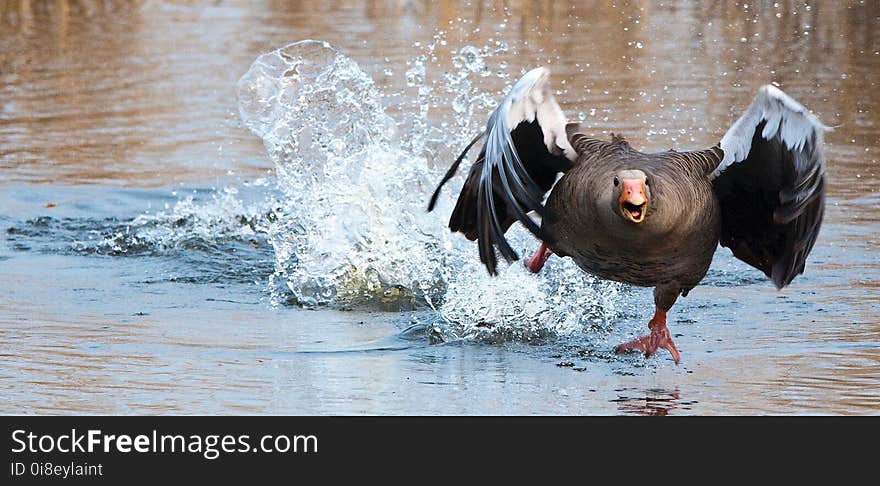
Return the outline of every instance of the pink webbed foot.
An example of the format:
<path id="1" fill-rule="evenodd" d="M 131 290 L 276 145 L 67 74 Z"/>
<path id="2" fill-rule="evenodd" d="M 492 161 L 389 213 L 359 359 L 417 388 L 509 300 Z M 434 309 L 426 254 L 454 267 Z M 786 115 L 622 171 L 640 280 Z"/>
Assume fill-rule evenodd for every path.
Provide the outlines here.
<path id="1" fill-rule="evenodd" d="M 547 260 L 553 253 L 543 242 L 532 257 L 525 260 L 524 265 L 533 273 L 538 273 L 543 267 Z"/>
<path id="2" fill-rule="evenodd" d="M 648 357 L 656 353 L 658 349 L 665 349 L 671 354 L 672 358 L 677 365 L 680 361 L 681 356 L 674 343 L 666 326 L 666 312 L 658 309 L 648 325 L 651 330 L 651 335 L 644 336 L 620 345 L 615 348 L 615 353 L 620 353 L 633 350 L 641 351 Z"/>

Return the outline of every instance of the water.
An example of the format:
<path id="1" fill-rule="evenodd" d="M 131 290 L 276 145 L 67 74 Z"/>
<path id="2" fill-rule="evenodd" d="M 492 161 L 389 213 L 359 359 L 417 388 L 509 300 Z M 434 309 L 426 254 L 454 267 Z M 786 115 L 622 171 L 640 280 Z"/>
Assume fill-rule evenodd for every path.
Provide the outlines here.
<path id="1" fill-rule="evenodd" d="M 558 6 L 456 2 L 305 5 L 292 13 L 279 4 L 226 2 L 200 6 L 157 2 L 111 7 L 99 1 L 51 3 L 7 2 L 0 7 L 0 90 L 0 282 L 0 413 L 673 413 L 877 413 L 880 408 L 880 278 L 877 157 L 879 134 L 875 90 L 880 62 L 878 10 L 872 4 L 788 3 L 703 9 L 685 3 Z M 623 132 L 635 146 L 651 150 L 714 145 L 763 82 L 775 81 L 837 130 L 827 136 L 830 185 L 827 221 L 804 275 L 780 293 L 752 269 L 719 250 L 709 276 L 669 316 L 684 363 L 677 367 L 666 357 L 614 356 L 612 346 L 642 332 L 652 310 L 650 292 L 595 280 L 557 258 L 536 278 L 516 264 L 491 280 L 479 266 L 474 245 L 442 229 L 453 202 L 450 188 L 434 214 L 423 213 L 428 194 L 459 148 L 484 124 L 486 113 L 519 73 L 538 64 L 550 66 L 565 112 L 599 134 Z M 523 255 L 536 244 L 518 230 L 513 245 Z"/>

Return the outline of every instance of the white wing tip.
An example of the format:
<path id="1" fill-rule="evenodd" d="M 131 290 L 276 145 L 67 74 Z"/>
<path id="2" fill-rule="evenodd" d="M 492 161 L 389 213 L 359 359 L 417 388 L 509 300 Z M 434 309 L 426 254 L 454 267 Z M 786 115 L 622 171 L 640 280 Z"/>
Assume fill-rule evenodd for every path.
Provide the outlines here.
<path id="1" fill-rule="evenodd" d="M 751 142 L 758 124 L 762 121 L 768 122 L 761 135 L 766 141 L 778 135 L 789 150 L 802 148 L 809 138 L 811 132 L 818 138 L 818 144 L 822 144 L 822 132 L 833 131 L 833 128 L 825 125 L 811 112 L 776 86 L 767 84 L 760 87 L 752 104 L 724 135 L 719 145 L 724 155 L 722 160 L 710 176 L 711 180 L 717 177 L 729 166 L 746 159 L 751 149 Z"/>
<path id="2" fill-rule="evenodd" d="M 805 107 L 785 93 L 780 89 L 773 85 L 768 84 L 763 86 L 759 89 L 759 93 L 763 93 L 773 99 L 781 102 L 793 111 L 800 113 L 807 114 L 808 112 Z"/>
<path id="3" fill-rule="evenodd" d="M 550 73 L 548 69 L 543 67 L 539 67 L 529 71 L 523 75 L 515 85 L 513 89 L 516 90 L 519 86 L 522 89 L 529 88 L 539 83 L 545 83 L 549 78 Z"/>
<path id="4" fill-rule="evenodd" d="M 534 77 L 535 79 L 545 76 L 549 76 L 550 72 L 548 68 L 544 67 L 538 67 L 531 70 L 524 75 L 523 78 L 530 78 Z"/>
<path id="5" fill-rule="evenodd" d="M 833 131 L 833 128 L 825 125 L 811 112 L 802 105 L 779 88 L 771 84 L 767 84 L 759 87 L 759 95 L 764 94 L 770 98 L 778 101 L 782 103 L 789 109 L 805 116 L 817 128 L 823 131 Z"/>
<path id="6" fill-rule="evenodd" d="M 549 82 L 550 70 L 544 67 L 538 67 L 526 73 L 522 78 L 520 82 L 524 82 L 531 90 L 538 86 L 541 91 Z"/>

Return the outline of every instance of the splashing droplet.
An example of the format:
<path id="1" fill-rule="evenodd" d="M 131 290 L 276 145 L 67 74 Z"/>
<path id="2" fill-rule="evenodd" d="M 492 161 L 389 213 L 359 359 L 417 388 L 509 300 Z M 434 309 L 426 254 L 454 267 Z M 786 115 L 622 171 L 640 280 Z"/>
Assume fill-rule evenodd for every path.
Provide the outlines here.
<path id="1" fill-rule="evenodd" d="M 278 303 L 291 301 L 301 305 L 372 306 L 395 311 L 427 306 L 436 310 L 439 329 L 455 336 L 511 336 L 519 340 L 543 334 L 573 332 L 615 315 L 620 285 L 595 280 L 564 259 L 550 264 L 540 276 L 526 273 L 519 264 L 503 270 L 498 278 L 490 278 L 480 264 L 473 243 L 448 231 L 444 222 L 454 203 L 452 188 L 442 193 L 436 212 L 428 214 L 424 210 L 427 199 L 446 167 L 429 165 L 422 145 L 399 140 L 395 121 L 384 111 L 381 94 L 370 77 L 355 63 L 324 42 L 302 41 L 260 56 L 238 83 L 239 106 L 243 123 L 261 137 L 276 168 L 281 195 L 266 230 L 275 254 L 275 269 L 270 286 Z M 459 51 L 460 72 L 446 74 L 444 87 L 433 92 L 425 86 L 426 65 L 440 41 L 428 46 L 432 53 L 418 57 L 406 72 L 407 83 L 419 87 L 417 104 L 451 104 L 458 128 L 472 133 L 473 126 L 485 124 L 486 109 L 494 105 L 495 95 L 477 92 L 466 74 L 491 72 L 485 57 L 506 50 L 506 45 L 482 55 L 479 49 L 467 45 Z M 443 131 L 429 122 L 426 109 L 418 109 L 408 129 L 440 136 L 435 145 L 446 145 L 460 137 L 451 127 Z M 526 231 L 516 226 L 509 234 L 511 243 L 522 250 L 536 244 Z"/>
<path id="2" fill-rule="evenodd" d="M 480 50 L 473 46 L 468 45 L 463 47 L 459 52 L 459 58 L 470 72 L 480 73 L 484 71 L 486 67 Z"/>

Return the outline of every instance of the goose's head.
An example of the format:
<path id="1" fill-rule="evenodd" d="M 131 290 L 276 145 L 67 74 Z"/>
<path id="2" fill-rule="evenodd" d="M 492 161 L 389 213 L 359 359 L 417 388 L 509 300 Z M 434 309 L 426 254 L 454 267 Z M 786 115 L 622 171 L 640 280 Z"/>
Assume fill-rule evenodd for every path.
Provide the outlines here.
<path id="1" fill-rule="evenodd" d="M 647 176 L 642 170 L 621 170 L 616 173 L 612 179 L 614 200 L 617 204 L 617 208 L 620 216 L 627 221 L 636 224 L 643 223 L 650 204 L 650 190 L 647 183 Z"/>

